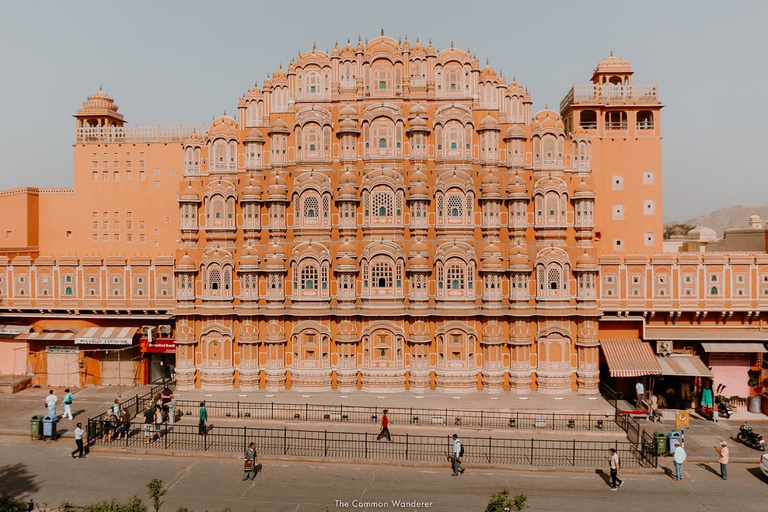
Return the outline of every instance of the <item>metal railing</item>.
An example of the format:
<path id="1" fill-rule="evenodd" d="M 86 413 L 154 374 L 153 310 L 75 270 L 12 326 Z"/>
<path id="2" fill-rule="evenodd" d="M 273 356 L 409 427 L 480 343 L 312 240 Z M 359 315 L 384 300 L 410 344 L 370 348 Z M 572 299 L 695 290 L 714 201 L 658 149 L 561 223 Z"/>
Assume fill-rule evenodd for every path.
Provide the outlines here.
<path id="1" fill-rule="evenodd" d="M 260 455 L 333 459 L 388 460 L 426 462 L 446 462 L 454 444 L 450 437 L 406 434 L 392 436 L 393 442 L 377 442 L 375 432 L 339 432 L 324 430 L 297 430 L 285 428 L 269 428 L 209 426 L 206 435 L 200 435 L 196 425 L 163 425 L 159 435 L 142 435 L 142 424 L 132 423 L 125 438 L 113 441 L 104 441 L 98 430 L 88 443 L 95 444 L 179 451 L 200 451 L 239 454 L 252 441 L 256 443 L 257 451 Z M 641 448 L 630 442 L 607 441 L 551 440 L 495 438 L 490 437 L 462 437 L 465 453 L 462 462 L 501 465 L 528 465 L 562 467 L 599 467 L 605 465 L 609 448 L 617 449 L 624 468 L 656 467 L 655 453 L 644 453 L 644 449 L 653 449 L 653 443 Z"/>
<path id="2" fill-rule="evenodd" d="M 130 412 L 132 417 L 136 416 L 143 411 L 147 404 L 154 403 L 154 399 L 164 388 L 165 384 L 159 384 L 152 387 L 148 392 L 141 396 L 137 395 L 119 402 L 120 409 L 126 409 Z M 87 420 L 88 445 L 91 446 L 96 442 L 96 437 L 101 438 L 103 434 L 104 420 L 105 422 L 107 411 Z"/>
<path id="3" fill-rule="evenodd" d="M 619 431 L 621 427 L 617 424 L 615 415 L 602 413 L 590 414 L 544 413 L 512 411 L 508 412 L 498 411 L 386 407 L 389 421 L 394 424 L 407 424 L 425 426 L 452 426 L 468 428 L 516 429 L 521 430 L 592 430 Z M 363 424 L 378 423 L 385 407 L 348 406 L 344 405 L 296 404 L 206 401 L 206 408 L 209 418 L 243 418 L 256 420 L 345 422 Z M 186 400 L 176 400 L 176 408 L 185 415 L 195 416 L 200 402 Z"/>

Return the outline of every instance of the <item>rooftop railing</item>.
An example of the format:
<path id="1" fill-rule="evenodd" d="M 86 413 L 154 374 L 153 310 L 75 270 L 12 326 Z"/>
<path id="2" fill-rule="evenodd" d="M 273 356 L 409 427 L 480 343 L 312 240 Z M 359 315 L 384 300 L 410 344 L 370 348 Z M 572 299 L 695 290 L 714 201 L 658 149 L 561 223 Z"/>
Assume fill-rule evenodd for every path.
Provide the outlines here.
<path id="1" fill-rule="evenodd" d="M 599 102 L 603 103 L 612 102 L 643 102 L 654 103 L 659 101 L 657 84 L 574 84 L 572 88 L 561 102 L 560 107 L 562 112 L 569 104 L 576 102 Z"/>
<path id="2" fill-rule="evenodd" d="M 206 125 L 190 126 L 149 126 L 117 127 L 86 127 L 76 128 L 76 143 L 130 143 L 181 142 L 194 133 L 204 137 L 208 127 Z"/>

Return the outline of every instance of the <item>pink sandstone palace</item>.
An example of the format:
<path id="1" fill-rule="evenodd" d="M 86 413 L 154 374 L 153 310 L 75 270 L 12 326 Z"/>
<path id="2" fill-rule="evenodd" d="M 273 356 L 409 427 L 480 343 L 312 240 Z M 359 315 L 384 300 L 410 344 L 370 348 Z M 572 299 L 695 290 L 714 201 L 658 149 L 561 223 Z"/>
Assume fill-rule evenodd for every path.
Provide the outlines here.
<path id="1" fill-rule="evenodd" d="M 76 113 L 73 189 L 20 188 L 0 192 L 0 374 L 28 375 L 34 384 L 54 386 L 116 385 L 174 377 L 178 389 L 429 391 L 508 393 L 597 393 L 601 380 L 624 390 L 643 376 L 660 375 L 668 380 L 705 377 L 729 384 L 734 394 L 748 395 L 747 372 L 758 368 L 767 336 L 763 324 L 768 306 L 768 253 L 663 253 L 660 99 L 657 86 L 634 84 L 631 64 L 612 55 L 599 63 L 588 83 L 572 85 L 556 110 L 533 112 L 530 92 L 462 50 L 381 36 L 325 52 L 313 48 L 244 93 L 233 116 L 221 115 L 208 126 L 128 126 L 114 101 L 99 89 Z"/>

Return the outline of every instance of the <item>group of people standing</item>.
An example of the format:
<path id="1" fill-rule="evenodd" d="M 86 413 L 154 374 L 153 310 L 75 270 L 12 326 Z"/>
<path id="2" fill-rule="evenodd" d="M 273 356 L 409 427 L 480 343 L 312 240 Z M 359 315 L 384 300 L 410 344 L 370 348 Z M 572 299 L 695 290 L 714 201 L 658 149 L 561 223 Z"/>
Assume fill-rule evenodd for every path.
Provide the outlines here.
<path id="1" fill-rule="evenodd" d="M 119 399 L 115 399 L 114 404 L 106 411 L 102 426 L 103 436 L 103 441 L 106 442 L 113 440 L 127 439 L 130 431 L 131 415 L 127 408 L 121 407 Z"/>

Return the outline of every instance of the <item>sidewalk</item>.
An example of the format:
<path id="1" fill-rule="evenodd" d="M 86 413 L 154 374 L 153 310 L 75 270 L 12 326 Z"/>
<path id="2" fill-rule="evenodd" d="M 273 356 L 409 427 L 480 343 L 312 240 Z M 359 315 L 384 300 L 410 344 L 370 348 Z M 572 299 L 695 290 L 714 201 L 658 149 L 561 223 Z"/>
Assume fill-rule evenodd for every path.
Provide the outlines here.
<path id="1" fill-rule="evenodd" d="M 507 394 L 492 395 L 479 392 L 459 394 L 432 392 L 421 394 L 407 392 L 380 394 L 362 392 L 346 393 L 333 392 L 316 393 L 251 391 L 211 391 L 194 390 L 174 393 L 179 400 L 295 404 L 342 405 L 387 408 L 452 409 L 509 412 L 525 412 L 591 414 L 605 414 L 608 418 L 613 416 L 613 407 L 600 396 L 574 395 L 555 396 L 538 394 L 523 396 Z M 714 462 L 717 458 L 713 446 L 723 440 L 728 441 L 732 462 L 759 463 L 760 452 L 738 442 L 735 438 L 739 425 L 746 420 L 759 432 L 768 435 L 768 419 L 765 415 L 739 412 L 731 419 L 715 423 L 692 417 L 690 428 L 684 430 L 684 438 L 688 459 L 693 462 Z M 481 429 L 448 426 L 438 427 L 393 424 L 393 434 L 418 433 L 429 432 L 434 435 L 448 435 L 457 429 L 464 436 L 499 435 L 506 437 L 547 437 L 583 440 L 613 439 L 625 440 L 623 431 L 614 432 L 535 430 Z M 43 402 L 50 388 L 29 388 L 13 395 L 0 395 L 0 435 L 30 435 L 30 417 L 47 415 Z M 75 391 L 75 401 L 72 408 L 75 420 L 61 420 L 57 426 L 58 433 L 69 438 L 75 424 L 108 410 L 115 398 L 126 399 L 149 392 L 150 386 L 132 387 L 89 387 Z M 378 424 L 366 424 L 315 422 L 275 422 L 260 420 L 258 426 L 359 431 L 373 431 L 378 429 Z M 675 428 L 672 417 L 669 413 L 660 424 L 641 419 L 640 426 L 651 434 L 656 431 L 666 433 Z M 209 423 L 231 426 L 256 424 L 255 420 L 228 418 L 210 418 Z M 61 403 L 64 389 L 53 388 L 59 399 L 58 415 L 64 412 Z M 184 417 L 183 423 L 195 422 L 194 418 Z"/>

